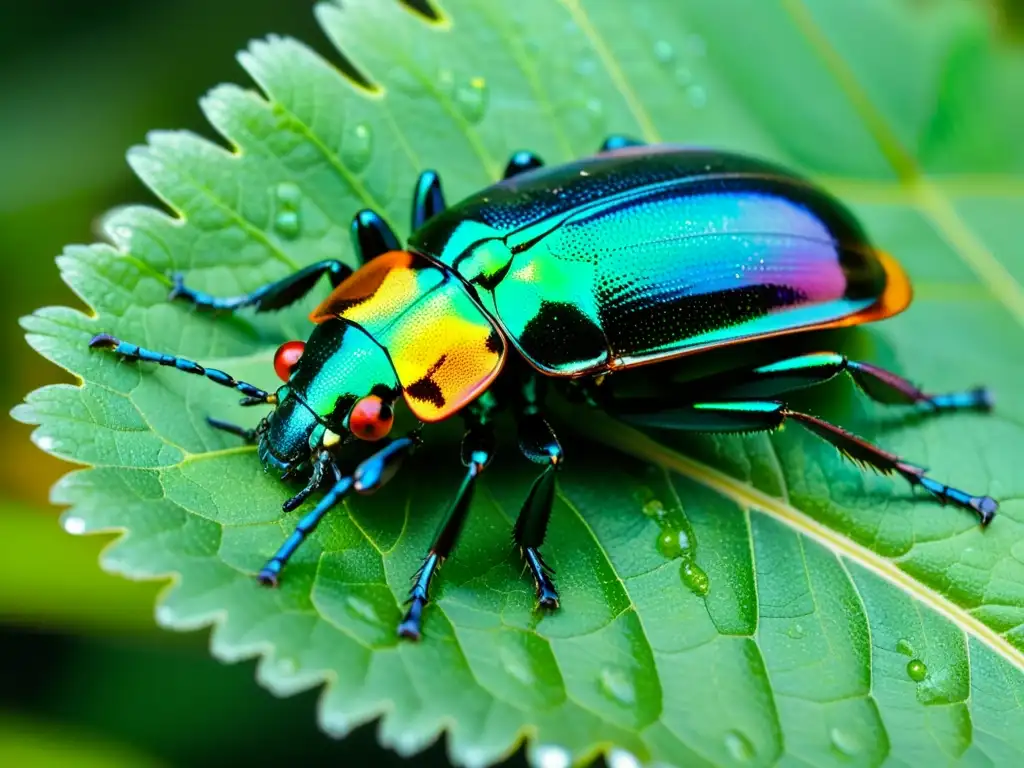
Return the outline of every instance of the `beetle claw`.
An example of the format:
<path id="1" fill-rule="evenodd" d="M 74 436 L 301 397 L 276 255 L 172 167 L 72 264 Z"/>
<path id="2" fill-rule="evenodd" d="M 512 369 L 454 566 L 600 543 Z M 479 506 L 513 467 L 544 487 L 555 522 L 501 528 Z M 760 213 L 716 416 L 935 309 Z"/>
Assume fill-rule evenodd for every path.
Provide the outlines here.
<path id="1" fill-rule="evenodd" d="M 101 333 L 92 337 L 89 342 L 89 348 L 115 348 L 121 343 L 120 340 L 107 333 Z"/>
<path id="2" fill-rule="evenodd" d="M 257 577 L 257 581 L 264 586 L 275 588 L 279 585 L 279 576 L 280 566 L 274 561 L 262 568 Z"/>

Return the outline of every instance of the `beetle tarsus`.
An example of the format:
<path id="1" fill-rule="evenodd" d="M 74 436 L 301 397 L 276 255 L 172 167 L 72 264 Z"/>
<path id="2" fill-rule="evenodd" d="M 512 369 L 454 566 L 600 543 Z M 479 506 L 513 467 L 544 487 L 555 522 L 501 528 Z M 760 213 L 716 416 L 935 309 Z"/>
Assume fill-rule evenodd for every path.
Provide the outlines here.
<path id="1" fill-rule="evenodd" d="M 930 408 L 936 412 L 955 410 L 976 410 L 986 412 L 991 411 L 994 407 L 994 397 L 991 391 L 985 387 L 977 387 L 964 391 L 928 396 L 927 402 Z"/>
<path id="2" fill-rule="evenodd" d="M 257 576 L 258 583 L 264 586 L 272 588 L 278 587 L 281 567 L 281 563 L 275 558 L 266 564 L 260 571 Z"/>
<path id="3" fill-rule="evenodd" d="M 532 547 L 526 547 L 523 551 L 523 556 L 527 563 L 534 578 L 537 593 L 538 607 L 542 609 L 553 610 L 559 607 L 559 596 L 550 577 L 554 572 L 544 561 L 538 550 Z"/>
<path id="4" fill-rule="evenodd" d="M 91 348 L 117 348 L 121 343 L 121 341 L 112 335 L 105 333 L 100 333 L 91 338 L 88 345 Z"/>
<path id="5" fill-rule="evenodd" d="M 918 486 L 923 488 L 944 505 L 951 504 L 973 512 L 977 515 L 982 526 L 987 527 L 993 520 L 998 510 L 998 502 L 990 496 L 975 496 L 927 477 L 924 468 L 905 462 L 898 462 L 895 467 L 896 471 L 914 486 Z"/>
<path id="6" fill-rule="evenodd" d="M 538 156 L 531 152 L 527 151 L 519 151 L 512 155 L 507 164 L 503 174 L 504 179 L 512 178 L 526 172 L 539 168 L 543 166 L 543 161 Z"/>

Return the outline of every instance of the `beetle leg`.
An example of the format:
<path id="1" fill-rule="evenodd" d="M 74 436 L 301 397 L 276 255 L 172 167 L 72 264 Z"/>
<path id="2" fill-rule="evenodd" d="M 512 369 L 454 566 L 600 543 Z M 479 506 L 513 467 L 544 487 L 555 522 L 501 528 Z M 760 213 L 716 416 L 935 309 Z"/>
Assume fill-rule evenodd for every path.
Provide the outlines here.
<path id="1" fill-rule="evenodd" d="M 503 178 L 508 179 L 523 173 L 543 166 L 543 162 L 538 156 L 531 152 L 527 151 L 519 151 L 512 155 L 508 162 L 504 171 Z"/>
<path id="2" fill-rule="evenodd" d="M 434 170 L 428 170 L 421 173 L 417 180 L 414 190 L 411 224 L 411 231 L 415 231 L 432 218 L 446 209 L 446 205 L 439 176 Z"/>
<path id="3" fill-rule="evenodd" d="M 187 301 L 201 310 L 231 311 L 250 306 L 254 306 L 257 313 L 281 309 L 294 303 L 307 294 L 325 274 L 334 287 L 352 273 L 352 269 L 339 260 L 325 260 L 308 266 L 279 281 L 265 285 L 249 293 L 231 297 L 218 297 L 186 287 L 181 274 L 177 273 L 172 276 L 173 286 L 168 299 Z"/>
<path id="4" fill-rule="evenodd" d="M 553 572 L 545 563 L 539 551 L 545 537 L 551 514 L 554 497 L 556 474 L 563 462 L 563 452 L 556 435 L 538 411 L 523 414 L 519 420 L 519 447 L 524 456 L 535 463 L 547 465 L 533 483 L 514 526 L 513 539 L 530 569 L 535 583 L 539 605 L 543 608 L 558 608 L 559 597 L 550 577 Z"/>
<path id="5" fill-rule="evenodd" d="M 935 395 L 925 393 L 906 379 L 871 364 L 849 360 L 845 355 L 832 352 L 820 352 L 787 359 L 760 367 L 744 374 L 742 379 L 722 387 L 714 386 L 715 396 L 726 398 L 768 398 L 825 382 L 845 371 L 862 391 L 875 401 L 889 405 L 915 405 L 934 411 L 961 409 L 989 410 L 992 406 L 992 398 L 987 389 L 980 387 L 961 392 Z"/>
<path id="6" fill-rule="evenodd" d="M 156 352 L 122 341 L 106 333 L 94 336 L 89 343 L 90 348 L 110 348 L 127 360 L 153 362 L 168 367 L 172 367 L 189 374 L 204 376 L 215 383 L 235 389 L 243 395 L 247 404 L 267 403 L 272 404 L 276 401 L 274 395 L 245 382 L 236 380 L 228 374 L 217 369 L 205 368 L 194 361 L 168 354 Z"/>
<path id="7" fill-rule="evenodd" d="M 402 459 L 419 444 L 418 437 L 413 435 L 397 439 L 361 462 L 351 476 L 343 476 L 327 452 L 319 454 L 317 461 L 320 466 L 321 476 L 329 470 L 333 476 L 333 485 L 311 511 L 302 517 L 292 533 L 260 571 L 257 578 L 260 583 L 269 586 L 277 586 L 282 569 L 301 544 L 313 531 L 326 514 L 352 491 L 367 493 L 374 491 L 390 479 Z M 292 499 L 285 503 L 285 508 L 294 508 Z M 304 498 L 305 488 L 297 497 L 300 503 Z M 314 466 L 314 480 L 318 470 Z"/>
<path id="8" fill-rule="evenodd" d="M 257 442 L 257 434 L 255 430 L 244 428 L 234 424 L 211 417 L 207 417 L 206 421 L 212 428 L 238 436 L 247 444 L 253 444 Z"/>
<path id="9" fill-rule="evenodd" d="M 429 587 L 435 573 L 454 548 L 466 520 L 471 504 L 476 481 L 479 475 L 488 465 L 494 453 L 494 433 L 490 424 L 477 423 L 470 426 L 463 439 L 462 446 L 462 460 L 467 470 L 461 485 L 449 509 L 421 566 L 413 578 L 413 584 L 409 597 L 409 607 L 397 630 L 401 637 L 417 640 L 421 637 L 422 612 L 429 599 Z"/>
<path id="10" fill-rule="evenodd" d="M 350 231 L 352 245 L 360 264 L 365 263 L 387 252 L 400 250 L 401 246 L 397 237 L 384 219 L 371 209 L 363 209 L 356 213 L 352 221 Z"/>
<path id="11" fill-rule="evenodd" d="M 991 522 L 998 508 L 998 503 L 990 496 L 975 496 L 932 479 L 925 474 L 925 469 L 915 465 L 866 441 L 839 427 L 810 415 L 789 409 L 777 401 L 723 402 L 696 403 L 658 411 L 641 411 L 619 412 L 619 417 L 628 422 L 644 426 L 692 431 L 729 432 L 771 431 L 781 426 L 787 418 L 797 421 L 810 431 L 832 444 L 845 456 L 856 463 L 869 466 L 884 474 L 897 473 L 913 485 L 922 487 L 942 503 L 951 503 L 976 514 L 983 526 Z"/>
<path id="12" fill-rule="evenodd" d="M 643 146 L 645 142 L 640 141 L 624 135 L 618 134 L 613 134 L 606 139 L 601 146 L 599 152 L 607 152 L 629 147 L 639 146 Z"/>

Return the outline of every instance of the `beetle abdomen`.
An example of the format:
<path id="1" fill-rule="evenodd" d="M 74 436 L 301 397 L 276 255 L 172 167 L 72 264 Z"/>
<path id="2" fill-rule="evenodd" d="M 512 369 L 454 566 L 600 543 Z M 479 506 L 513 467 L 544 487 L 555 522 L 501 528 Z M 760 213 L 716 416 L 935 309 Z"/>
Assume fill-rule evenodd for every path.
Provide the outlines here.
<path id="1" fill-rule="evenodd" d="M 677 356 L 704 348 L 799 330 L 877 319 L 903 309 L 910 292 L 900 268 L 873 249 L 852 216 L 835 200 L 811 184 L 758 161 L 728 154 L 661 148 L 612 153 L 551 170 L 541 169 L 488 189 L 450 210 L 434 229 L 431 223 L 416 238 L 421 244 L 437 243 L 456 220 L 477 222 L 455 231 L 434 256 L 463 274 L 521 352 L 536 366 L 552 375 L 580 375 Z M 517 194 L 523 201 L 515 229 L 501 228 L 513 219 L 510 202 Z M 506 268 L 493 269 L 496 239 L 510 260 Z M 485 247 L 490 273 L 480 273 Z M 475 242 L 460 241 L 460 232 L 471 232 Z M 489 227 L 494 237 L 482 237 Z"/>

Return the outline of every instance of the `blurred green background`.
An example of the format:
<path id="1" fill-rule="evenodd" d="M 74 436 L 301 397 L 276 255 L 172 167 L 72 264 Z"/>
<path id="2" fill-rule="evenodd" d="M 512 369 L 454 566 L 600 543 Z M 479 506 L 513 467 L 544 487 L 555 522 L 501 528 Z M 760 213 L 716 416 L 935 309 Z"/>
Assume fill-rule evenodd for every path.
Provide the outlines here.
<path id="1" fill-rule="evenodd" d="M 225 666 L 209 658 L 207 631 L 176 635 L 155 626 L 153 604 L 162 584 L 129 582 L 99 571 L 96 559 L 109 537 L 75 539 L 60 530 L 59 511 L 48 504 L 48 489 L 69 467 L 29 443 L 30 429 L 6 417 L 0 423 L 0 766 L 115 766 L 343 763 L 355 759 L 398 765 L 403 760 L 376 747 L 372 725 L 341 743 L 322 735 L 315 726 L 316 691 L 281 701 L 253 683 L 254 662 Z M 0 393 L 5 413 L 33 389 L 68 376 L 36 355 L 26 344 L 17 319 L 46 304 L 81 304 L 60 280 L 54 259 L 66 244 L 93 242 L 97 218 L 113 205 L 154 200 L 125 164 L 124 152 L 155 128 L 188 128 L 213 137 L 197 106 L 198 97 L 220 81 L 246 82 L 233 54 L 253 38 L 273 32 L 292 35 L 324 51 L 328 45 L 312 17 L 313 0 L 110 0 L 92 4 L 77 0 L 1 1 L 0 8 L 0 332 L 4 362 Z M 444 748 L 436 747 L 418 760 L 444 765 Z"/>
<path id="2" fill-rule="evenodd" d="M 133 584 L 101 572 L 95 562 L 107 538 L 75 539 L 60 531 L 57 511 L 47 501 L 49 487 L 69 467 L 30 445 L 28 427 L 2 418 L 0 432 L 0 765 L 190 765 L 344 762 L 355 758 L 399 765 L 401 759 L 376 747 L 371 726 L 342 743 L 325 738 L 315 727 L 315 692 L 279 701 L 253 683 L 254 664 L 221 665 L 208 657 L 206 632 L 178 635 L 156 628 L 152 604 L 161 584 Z M 252 38 L 272 32 L 293 35 L 324 51 L 327 45 L 312 17 L 312 0 L 108 0 L 96 4 L 72 0 L 1 1 L 0 6 L 0 296 L 0 337 L 5 365 L 0 390 L 6 412 L 29 391 L 64 375 L 28 349 L 16 320 L 41 305 L 78 303 L 59 279 L 53 260 L 65 244 L 94 241 L 96 216 L 116 205 L 153 199 L 128 170 L 123 154 L 152 128 L 188 128 L 210 136 L 196 99 L 218 81 L 245 82 L 232 54 Z M 1024 1 L 1007 0 L 992 9 L 1010 34 L 1024 25 Z M 421 764 L 444 763 L 443 750 L 439 746 L 416 759 Z"/>

